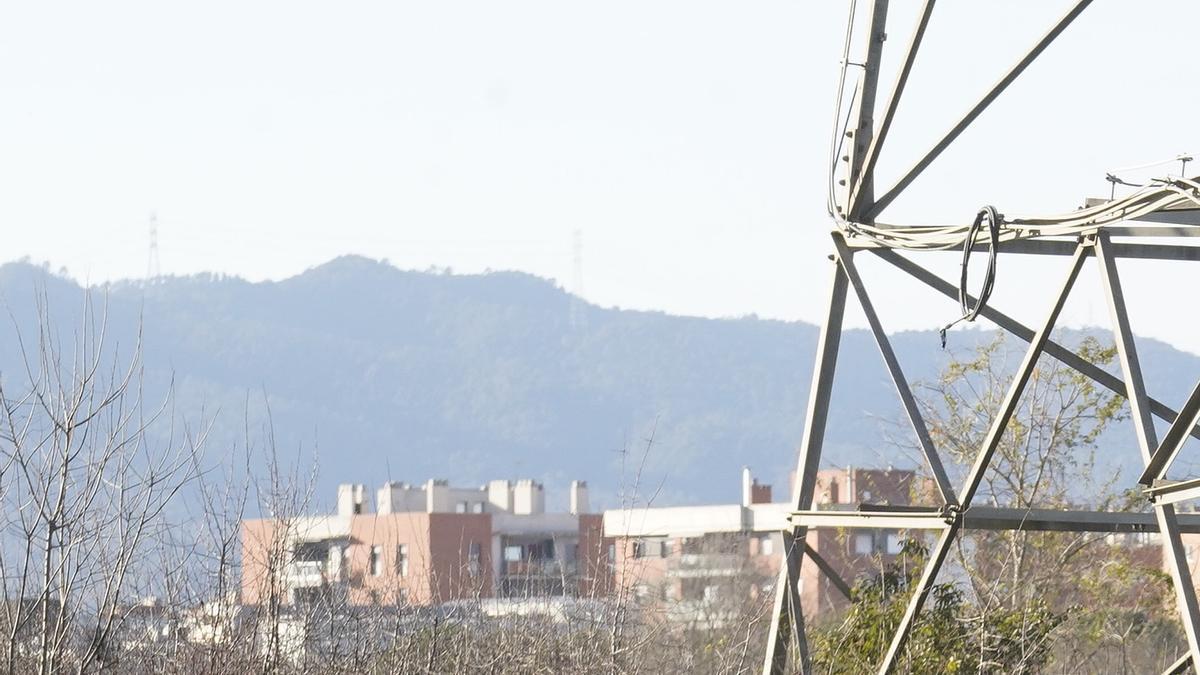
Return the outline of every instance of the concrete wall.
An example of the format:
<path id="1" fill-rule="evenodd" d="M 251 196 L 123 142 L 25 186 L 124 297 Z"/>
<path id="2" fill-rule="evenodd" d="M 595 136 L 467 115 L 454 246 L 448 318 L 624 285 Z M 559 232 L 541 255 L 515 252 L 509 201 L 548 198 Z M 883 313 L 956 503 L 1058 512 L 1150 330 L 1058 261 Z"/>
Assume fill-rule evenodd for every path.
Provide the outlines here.
<path id="1" fill-rule="evenodd" d="M 460 488 L 449 486 L 446 481 L 431 480 L 420 486 L 412 486 L 402 483 L 387 483 L 377 491 L 378 512 L 382 514 L 412 512 L 417 511 L 429 513 L 487 513 L 498 511 L 492 504 L 491 490 L 487 488 Z"/>
<path id="2" fill-rule="evenodd" d="M 242 526 L 243 572 L 241 583 L 242 603 L 259 604 L 273 591 L 286 602 L 290 601 L 286 580 L 286 568 L 291 559 L 291 548 L 297 540 L 319 541 L 333 538 L 345 544 L 342 569 L 351 604 L 395 604 L 402 599 L 409 604 L 431 604 L 450 600 L 490 596 L 492 585 L 492 545 L 491 516 L 487 514 L 454 514 L 415 512 L 301 519 L 286 527 L 273 520 L 246 520 Z M 372 548 L 377 546 L 380 557 L 380 575 L 371 573 Z M 470 561 L 472 543 L 478 543 L 479 560 L 475 566 Z M 404 571 L 399 563 L 400 547 L 406 546 L 407 567 Z"/>
<path id="3" fill-rule="evenodd" d="M 710 532 L 737 532 L 744 529 L 743 508 L 739 503 L 728 505 L 607 510 L 604 515 L 604 536 L 616 537 L 625 536 L 695 536 Z"/>
<path id="4" fill-rule="evenodd" d="M 431 602 L 445 602 L 450 600 L 492 596 L 491 525 L 491 516 L 487 514 L 430 514 L 431 529 L 430 546 L 431 556 L 435 563 L 431 570 L 430 583 L 432 591 Z M 472 543 L 478 546 L 479 558 L 473 570 L 469 557 Z"/>
<path id="5" fill-rule="evenodd" d="M 543 513 L 532 515 L 522 515 L 498 513 L 493 515 L 492 526 L 494 531 L 499 534 L 512 535 L 524 535 L 545 534 L 550 536 L 557 535 L 572 535 L 577 534 L 581 517 L 567 513 Z"/>
<path id="6" fill-rule="evenodd" d="M 349 582 L 349 601 L 354 604 L 377 602 L 395 605 L 403 596 L 409 604 L 426 604 L 431 598 L 430 573 L 437 563 L 430 552 L 430 515 L 421 511 L 414 512 L 356 517 L 352 523 L 351 544 L 346 553 L 346 571 Z M 372 546 L 378 546 L 381 554 L 381 575 L 371 575 L 370 564 Z M 401 575 L 398 566 L 399 547 L 402 543 L 407 547 L 407 574 Z"/>
<path id="7" fill-rule="evenodd" d="M 352 536 L 354 543 L 349 550 L 350 602 L 354 604 L 368 604 L 372 602 L 395 603 L 400 596 L 399 589 L 404 589 L 408 604 L 433 604 L 459 599 L 490 596 L 491 590 L 491 533 L 490 516 L 486 514 L 417 513 L 355 518 Z M 373 575 L 370 570 L 371 548 L 377 545 L 382 555 L 381 574 Z M 400 544 L 407 545 L 408 573 L 401 576 L 397 558 Z M 479 558 L 476 576 L 471 574 L 470 553 L 472 543 L 478 544 Z"/>
<path id="8" fill-rule="evenodd" d="M 577 566 L 579 579 L 579 593 L 581 597 L 601 597 L 611 592 L 614 588 L 613 572 L 616 561 L 609 558 L 609 549 L 612 544 L 615 553 L 615 539 L 603 535 L 603 516 L 599 514 L 583 514 L 579 518 Z"/>
<path id="9" fill-rule="evenodd" d="M 814 504 L 856 504 L 863 503 L 903 505 L 913 503 L 914 491 L 922 487 L 915 484 L 915 475 L 913 471 L 896 469 L 866 469 L 850 467 L 844 469 L 826 469 L 818 472 L 814 497 Z"/>
<path id="10" fill-rule="evenodd" d="M 425 511 L 427 507 L 425 489 L 421 486 L 412 486 L 406 483 L 398 482 L 388 482 L 378 489 L 376 495 L 376 507 L 379 514 L 403 513 L 418 511 Z"/>
<path id="11" fill-rule="evenodd" d="M 271 572 L 272 560 L 283 551 L 284 542 L 275 540 L 279 530 L 273 520 L 248 520 L 242 522 L 241 533 L 242 558 L 241 601 L 246 604 L 256 605 L 271 594 L 272 590 L 276 593 L 283 593 L 282 579 Z"/>
<path id="12" fill-rule="evenodd" d="M 294 548 L 298 542 L 309 541 L 346 540 L 350 535 L 353 516 L 319 516 L 293 519 L 286 521 L 271 519 L 243 520 L 241 530 L 242 564 L 241 590 L 242 602 L 255 605 L 273 592 L 286 599 L 288 590 L 286 582 L 287 568 L 292 561 Z"/>

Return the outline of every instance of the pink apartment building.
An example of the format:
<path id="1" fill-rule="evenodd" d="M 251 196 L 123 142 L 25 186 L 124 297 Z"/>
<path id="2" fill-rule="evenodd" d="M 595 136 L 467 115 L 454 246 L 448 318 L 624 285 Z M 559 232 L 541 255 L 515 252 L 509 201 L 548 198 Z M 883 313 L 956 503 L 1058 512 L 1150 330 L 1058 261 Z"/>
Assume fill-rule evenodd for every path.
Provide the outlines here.
<path id="1" fill-rule="evenodd" d="M 496 480 L 478 488 L 457 488 L 437 479 L 418 486 L 390 481 L 377 490 L 373 505 L 362 485 L 339 485 L 336 513 L 326 515 L 244 521 L 242 531 L 242 603 L 259 604 L 271 594 L 284 604 L 302 603 L 335 593 L 353 605 L 380 603 L 426 605 L 461 599 L 555 595 L 589 595 L 608 592 L 611 574 L 600 514 L 589 514 L 587 484 L 576 480 L 571 485 L 567 512 L 546 512 L 543 485 L 531 480 Z"/>
<path id="2" fill-rule="evenodd" d="M 680 619 L 705 614 L 706 609 L 728 599 L 729 594 L 770 592 L 779 569 L 782 534 L 794 505 L 788 501 L 773 502 L 771 487 L 760 484 L 743 469 L 741 503 L 705 506 L 636 508 L 605 511 L 604 535 L 613 541 L 614 581 L 639 597 L 663 604 Z M 814 503 L 818 509 L 850 508 L 861 503 L 909 505 L 918 482 L 913 471 L 845 468 L 819 471 Z M 859 575 L 870 573 L 891 561 L 901 550 L 904 534 L 898 531 L 876 530 L 858 531 L 811 530 L 806 541 L 851 585 Z M 801 600 L 807 614 L 844 605 L 846 599 L 808 558 L 801 569 Z"/>

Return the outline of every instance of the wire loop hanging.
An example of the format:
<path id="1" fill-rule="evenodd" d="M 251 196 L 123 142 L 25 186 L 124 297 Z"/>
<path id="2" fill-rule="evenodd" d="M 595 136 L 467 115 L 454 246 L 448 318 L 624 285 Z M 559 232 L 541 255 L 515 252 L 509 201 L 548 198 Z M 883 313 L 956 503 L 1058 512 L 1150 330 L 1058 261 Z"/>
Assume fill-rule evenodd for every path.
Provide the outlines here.
<path id="1" fill-rule="evenodd" d="M 973 322 L 987 303 L 994 287 L 996 271 L 1000 233 L 1003 217 L 994 206 L 988 205 L 979 211 L 964 237 L 958 298 L 962 312 L 961 316 L 945 326 L 940 330 L 941 346 L 945 348 L 947 331 L 958 323 L 964 321 Z M 988 230 L 989 257 L 980 291 L 972 305 L 968 289 L 969 279 L 969 264 L 973 247 L 979 237 L 981 229 L 986 225 Z"/>

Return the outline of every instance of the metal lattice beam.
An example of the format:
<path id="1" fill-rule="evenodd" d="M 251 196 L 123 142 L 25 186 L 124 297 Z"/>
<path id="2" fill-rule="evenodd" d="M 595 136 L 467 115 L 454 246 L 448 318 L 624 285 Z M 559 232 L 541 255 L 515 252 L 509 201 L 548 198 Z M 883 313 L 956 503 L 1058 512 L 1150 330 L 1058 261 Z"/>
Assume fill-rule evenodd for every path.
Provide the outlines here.
<path id="1" fill-rule="evenodd" d="M 1067 217 L 1021 221 L 997 237 L 996 255 L 1070 256 L 1065 282 L 1052 300 L 1047 317 L 1036 330 L 984 303 L 978 313 L 1030 344 L 957 495 L 953 487 L 853 255 L 865 249 L 942 295 L 958 301 L 960 289 L 895 251 L 929 228 L 891 229 L 873 219 L 892 202 L 995 101 L 1083 11 L 1092 0 L 1078 0 L 1006 74 L 882 196 L 874 198 L 875 169 L 929 24 L 935 0 L 924 1 L 878 124 L 874 119 L 875 97 L 886 29 L 888 0 L 871 0 L 868 33 L 858 88 L 855 121 L 847 135 L 855 139 L 847 156 L 845 202 L 830 207 L 841 229 L 833 234 L 834 266 L 829 305 L 819 342 L 796 473 L 795 506 L 784 532 L 784 550 L 763 672 L 783 675 L 794 652 L 800 672 L 813 672 L 799 593 L 801 563 L 807 555 L 847 598 L 851 588 L 805 539 L 810 529 L 875 528 L 932 532 L 938 536 L 878 672 L 891 673 L 900 662 L 912 628 L 954 542 L 961 533 L 976 530 L 1096 532 L 1159 532 L 1189 648 L 1166 672 L 1179 673 L 1200 661 L 1200 610 L 1180 534 L 1200 533 L 1200 514 L 1176 514 L 1174 503 L 1200 497 L 1200 478 L 1169 482 L 1163 477 L 1189 437 L 1200 438 L 1200 383 L 1178 413 L 1147 393 L 1117 267 L 1120 258 L 1200 262 L 1200 247 L 1183 243 L 1200 235 L 1200 207 L 1200 184 L 1193 180 L 1168 181 L 1160 191 L 1133 197 Z M 976 506 L 972 503 L 1041 356 L 1052 357 L 1128 401 L 1145 470 L 1140 478 L 1153 512 L 1057 511 Z M 852 287 L 941 497 L 941 507 L 889 507 L 862 505 L 856 509 L 815 509 L 813 498 L 830 404 L 847 292 Z M 1097 258 L 1122 374 L 1114 376 L 1049 337 L 1086 260 Z M 971 229 L 953 230 L 967 249 L 987 249 L 989 245 Z M 952 245 L 953 239 L 930 240 L 906 247 L 927 251 Z M 1171 424 L 1160 444 L 1156 438 L 1154 416 Z M 1042 224 L 1069 223 L 1056 234 L 1042 237 Z M 1110 241 L 1114 237 L 1154 237 L 1157 243 Z M 1178 224 L 1165 226 L 1122 223 L 1121 219 Z M 845 56 L 839 87 L 839 106 L 849 61 Z M 846 55 L 855 18 L 852 11 L 847 33 Z M 979 301 L 962 290 L 972 307 Z"/>
<path id="2" fill-rule="evenodd" d="M 865 505 L 855 510 L 811 510 L 821 442 L 809 432 L 802 447 L 797 508 L 789 520 L 788 541 L 815 528 L 866 528 L 938 532 L 938 538 L 878 672 L 891 673 L 901 658 L 911 630 L 956 538 L 963 532 L 978 530 L 1094 532 L 1160 532 L 1166 566 L 1170 572 L 1189 644 L 1189 654 L 1195 653 L 1200 632 L 1200 613 L 1180 534 L 1200 533 L 1200 514 L 1176 514 L 1173 503 L 1200 496 L 1200 479 L 1177 482 L 1158 481 L 1145 492 L 1154 503 L 1153 513 L 1037 510 L 971 506 L 972 502 L 1028 382 L 1042 355 L 1053 356 L 1129 399 L 1148 474 L 1156 457 L 1169 457 L 1178 452 L 1172 444 L 1194 429 L 1198 417 L 1191 399 L 1179 415 L 1169 410 L 1159 416 L 1175 420 L 1161 444 L 1157 443 L 1150 419 L 1156 403 L 1146 393 L 1116 265 L 1115 249 L 1104 232 L 1077 243 L 1064 280 L 1041 326 L 1035 332 L 990 308 L 987 314 L 1030 343 L 959 494 L 942 507 L 882 507 Z M 1087 258 L 1096 257 L 1113 318 L 1113 328 L 1124 380 L 1107 373 L 1050 340 L 1051 333 Z M 904 404 L 911 390 L 880 323 L 868 291 L 840 232 L 834 235 L 835 282 L 831 315 L 837 319 L 836 336 L 840 336 L 847 285 L 854 290 Z M 823 430 L 829 407 L 836 348 L 830 341 L 836 332 L 825 330 L 821 340 L 821 358 L 814 374 L 814 398 L 810 400 L 808 418 Z M 796 576 L 781 575 L 780 599 L 790 595 L 786 634 L 799 646 L 802 672 L 811 672 L 802 616 L 797 616 Z M 779 641 L 784 633 L 771 632 L 772 649 L 763 672 L 786 673 L 787 644 Z M 929 282 L 924 269 L 897 263 L 897 267 Z M 924 424 L 918 414 L 910 419 L 919 438 Z M 886 250 L 873 251 L 889 261 L 905 260 Z M 799 560 L 805 553 L 793 544 L 789 557 Z M 1163 461 L 1155 474 L 1159 480 L 1169 462 Z M 929 285 L 938 291 L 946 291 L 940 279 Z M 938 458 L 930 444 L 931 457 Z"/>

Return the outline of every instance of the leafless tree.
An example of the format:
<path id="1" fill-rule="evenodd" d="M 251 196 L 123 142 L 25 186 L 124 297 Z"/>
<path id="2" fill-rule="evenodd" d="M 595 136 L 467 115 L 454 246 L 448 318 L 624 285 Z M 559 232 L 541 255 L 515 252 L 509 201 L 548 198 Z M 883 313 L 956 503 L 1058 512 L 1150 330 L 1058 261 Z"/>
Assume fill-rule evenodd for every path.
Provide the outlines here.
<path id="1" fill-rule="evenodd" d="M 148 564 L 153 550 L 169 533 L 169 507 L 182 489 L 195 479 L 196 458 L 202 439 L 188 437 L 175 427 L 170 393 L 156 403 L 145 401 L 139 345 L 108 344 L 106 308 L 87 298 L 68 341 L 59 337 L 43 295 L 38 304 L 40 321 L 33 336 L 17 331 L 25 372 L 0 374 L 0 479 L 0 563 L 5 666 L 7 670 L 44 673 L 92 669 L 112 658 L 114 633 L 136 585 L 155 576 Z"/>

